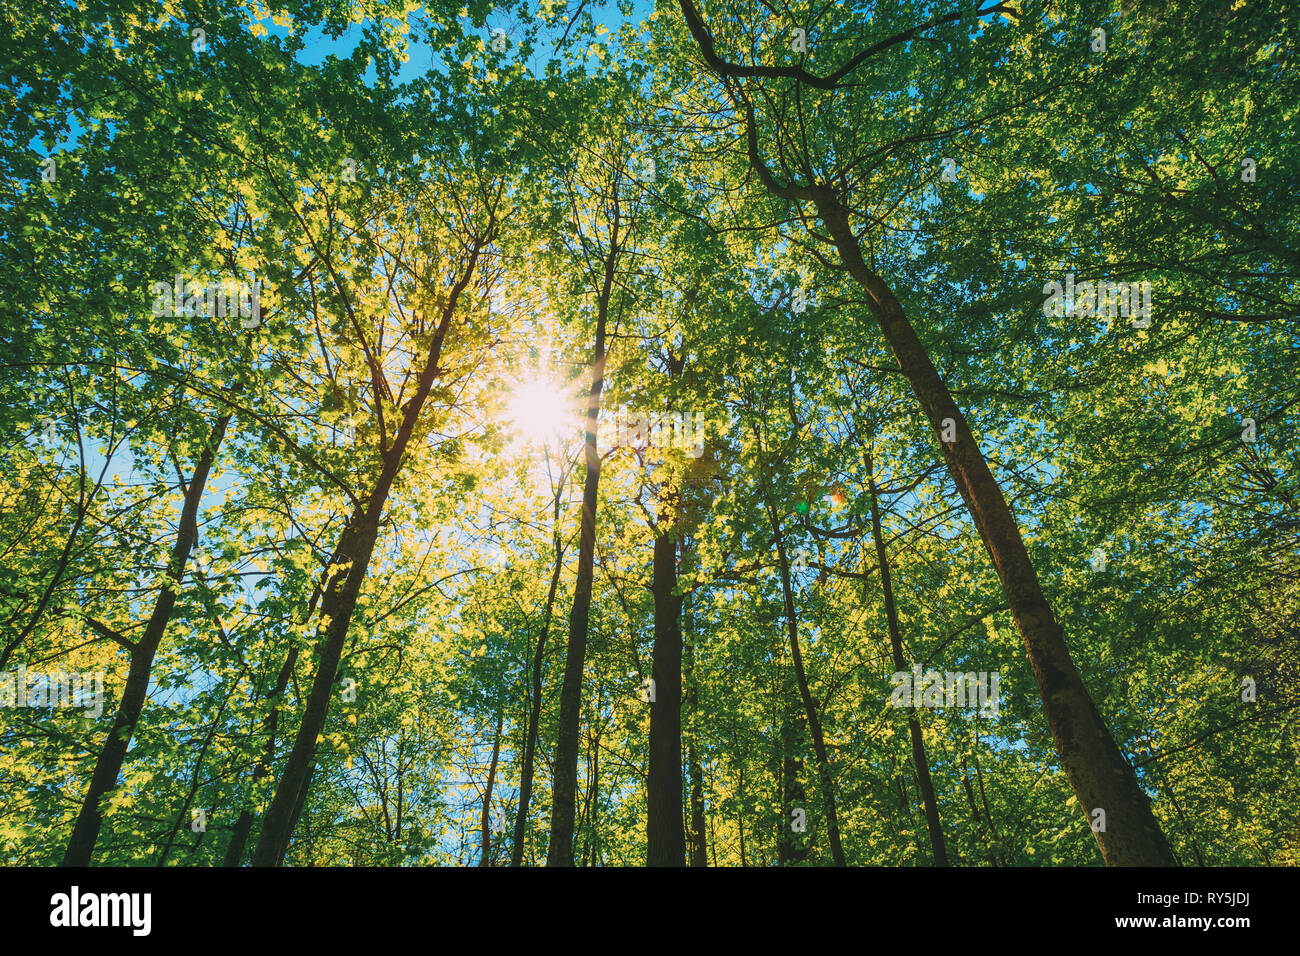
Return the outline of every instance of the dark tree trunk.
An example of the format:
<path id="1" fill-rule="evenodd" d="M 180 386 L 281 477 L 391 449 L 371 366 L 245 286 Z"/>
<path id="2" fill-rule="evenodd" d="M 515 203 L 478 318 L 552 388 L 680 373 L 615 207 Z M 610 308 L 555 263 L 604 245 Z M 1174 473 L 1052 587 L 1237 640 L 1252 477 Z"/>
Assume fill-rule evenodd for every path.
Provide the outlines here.
<path id="1" fill-rule="evenodd" d="M 707 850 L 705 804 L 703 781 L 703 770 L 699 757 L 697 740 L 699 731 L 698 700 L 698 687 L 695 680 L 694 661 L 694 651 L 691 641 L 686 640 L 683 647 L 686 688 L 686 710 L 689 715 L 690 726 L 687 732 L 688 750 L 688 769 L 690 781 L 690 799 L 691 823 L 688 835 L 690 855 L 690 865 L 694 867 L 704 867 L 708 865 Z"/>
<path id="2" fill-rule="evenodd" d="M 907 671 L 893 593 L 891 575 L 885 543 L 883 538 L 877 497 L 878 491 L 872 471 L 872 462 L 868 455 L 868 476 L 873 537 L 879 566 L 893 659 L 896 671 Z M 908 718 L 914 764 L 923 798 L 935 866 L 948 866 L 948 860 L 937 803 L 932 784 L 919 721 L 913 712 Z"/>
<path id="3" fill-rule="evenodd" d="M 125 756 L 146 699 L 152 665 L 174 607 L 177 593 L 197 535 L 197 512 L 216 455 L 232 416 L 228 413 L 219 418 L 213 428 L 185 494 L 178 530 L 172 551 L 168 575 L 171 580 L 160 592 L 143 635 L 131 648 L 129 672 L 114 722 L 99 756 L 61 865 L 83 867 L 89 865 L 102 822 L 99 806 L 102 799 L 116 787 Z"/>
<path id="4" fill-rule="evenodd" d="M 276 735 L 280 710 L 280 704 L 297 659 L 298 649 L 296 644 L 290 651 L 277 676 L 276 684 L 268 697 L 270 709 L 263 722 L 263 730 L 267 739 L 262 753 L 252 775 L 252 789 L 255 796 L 258 782 L 268 776 L 274 760 Z M 245 805 L 236 821 L 223 863 L 226 867 L 236 867 L 240 865 L 254 818 L 251 809 Z"/>
<path id="5" fill-rule="evenodd" d="M 974 793 L 966 768 L 965 760 L 963 757 L 963 771 L 962 782 L 974 820 L 977 825 L 979 835 L 985 846 L 989 859 L 990 865 L 996 866 L 1000 865 L 989 837 L 988 829 L 985 825 L 975 800 Z"/>
<path id="6" fill-rule="evenodd" d="M 815 756 L 817 760 L 819 781 L 827 822 L 827 834 L 835 866 L 846 866 L 846 861 L 841 845 L 836 806 L 833 776 L 816 702 L 811 695 L 802 658 L 788 562 L 780 521 L 774 507 L 768 503 L 769 515 L 775 535 L 782 583 L 787 629 L 796 679 L 812 738 Z"/>
<path id="7" fill-rule="evenodd" d="M 198 752 L 186 797 L 169 832 L 168 837 L 159 855 L 156 866 L 161 867 L 165 866 L 173 846 L 183 827 L 186 816 L 191 814 L 191 808 L 200 788 L 200 779 L 203 765 L 213 740 L 220 729 L 225 714 L 231 698 L 240 685 L 241 671 L 240 677 L 231 682 L 231 686 L 224 698 L 216 716 L 205 735 L 203 743 Z M 206 827 L 199 831 L 200 836 L 191 851 L 195 850 L 206 831 Z"/>
<path id="8" fill-rule="evenodd" d="M 588 785 L 585 791 L 582 819 L 584 832 L 584 841 L 581 866 L 585 868 L 591 863 L 594 855 L 595 864 L 599 865 L 600 853 L 598 836 L 595 819 L 599 793 L 599 733 L 594 731 L 589 741 L 587 761 L 588 771 L 587 775 Z"/>
<path id="9" fill-rule="evenodd" d="M 263 823 L 252 861 L 253 866 L 277 866 L 281 863 L 294 827 L 295 814 L 305 800 L 309 774 L 318 740 L 328 717 L 337 671 L 359 594 L 367 574 L 389 492 L 399 471 L 417 421 L 439 372 L 440 353 L 460 296 L 472 278 L 483 245 L 490 241 L 496 229 L 493 223 L 485 236 L 476 238 L 465 267 L 449 293 L 414 393 L 402 411 L 403 415 L 391 446 L 382 452 L 382 465 L 373 490 L 357 506 L 342 533 L 335 554 L 337 567 L 324 588 L 320 617 L 329 623 L 322 634 L 316 672 L 296 738 Z"/>
<path id="10" fill-rule="evenodd" d="M 553 607 L 562 568 L 562 546 L 558 531 L 553 540 L 555 558 L 544 610 L 542 624 L 532 662 L 528 724 L 521 770 L 519 798 L 513 835 L 511 866 L 522 866 L 528 816 L 534 777 L 534 766 L 542 702 L 542 672 L 545 648 L 552 618 Z M 557 498 L 557 524 L 559 503 Z"/>
<path id="11" fill-rule="evenodd" d="M 587 442 L 587 472 L 585 476 L 579 547 L 579 560 L 575 584 L 574 603 L 570 616 L 565 668 L 561 694 L 557 745 L 555 751 L 551 831 L 547 855 L 547 866 L 573 866 L 573 837 L 577 798 L 577 771 L 582 687 L 590 606 L 592 594 L 595 530 L 594 525 L 598 494 L 600 462 L 595 450 L 594 416 L 589 419 Z"/>
<path id="12" fill-rule="evenodd" d="M 747 865 L 745 846 L 744 822 L 742 809 L 744 797 L 744 777 L 743 762 L 738 767 L 738 783 L 736 805 L 737 809 L 736 816 L 739 838 L 739 850 L 742 869 Z"/>
<path id="13" fill-rule="evenodd" d="M 619 251 L 618 241 L 619 211 L 615 203 L 611 232 L 611 244 L 605 260 L 604 278 L 597 304 L 597 320 L 586 414 L 584 491 L 581 517 L 578 561 L 573 606 L 571 611 L 555 753 L 551 824 L 546 866 L 572 866 L 574 829 L 577 805 L 579 741 L 582 690 L 590 606 L 592 597 L 596 515 L 600 472 L 600 459 L 596 444 L 598 418 L 606 353 L 605 338 L 608 309 Z"/>
<path id="14" fill-rule="evenodd" d="M 314 754 L 313 759 L 293 806 L 288 825 L 288 835 L 289 839 L 296 831 L 309 794 L 310 788 L 317 769 L 317 764 Z M 290 841 L 286 839 L 285 849 Z"/>
<path id="15" fill-rule="evenodd" d="M 499 710 L 493 743 L 493 747 L 488 774 L 486 779 L 481 822 L 482 826 L 481 849 L 479 867 L 488 867 L 490 863 L 491 835 L 491 803 L 500 752 L 500 747 L 504 716 L 504 707 Z"/>
<path id="16" fill-rule="evenodd" d="M 659 517 L 659 531 L 654 541 L 652 589 L 654 597 L 654 643 L 652 659 L 653 700 L 650 704 L 649 752 L 647 782 L 647 866 L 684 866 L 686 852 L 682 798 L 681 695 L 682 639 L 680 625 L 682 598 L 673 593 L 676 587 L 676 541 L 672 527 L 672 501 L 666 503 Z"/>
<path id="17" fill-rule="evenodd" d="M 988 803 L 982 774 L 982 770 L 978 762 L 978 758 L 976 755 L 973 759 L 976 771 L 976 776 L 979 788 L 982 805 L 984 809 L 984 816 L 988 823 L 990 832 L 995 842 L 1000 842 L 999 834 Z"/>
<path id="18" fill-rule="evenodd" d="M 1153 775 L 1163 791 L 1168 796 L 1185 832 L 1189 839 L 1196 857 L 1198 866 L 1204 867 L 1205 863 L 1203 855 L 1195 835 L 1177 799 L 1172 784 L 1157 763 L 1153 768 Z"/>
<path id="19" fill-rule="evenodd" d="M 368 497 L 365 508 L 355 512 L 342 533 L 336 554 L 344 573 L 333 573 L 325 589 L 321 605 L 321 617 L 329 622 L 321 646 L 317 668 L 297 736 L 264 821 L 252 859 L 253 866 L 278 866 L 282 862 L 292 831 L 292 817 L 300 797 L 304 799 L 309 768 L 315 755 L 316 743 L 324 727 L 330 706 L 339 663 L 356 603 L 365 578 L 378 534 L 380 520 L 391 484 L 396 475 L 399 456 L 386 453 L 384 467 L 377 486 Z M 405 427 L 398 437 L 403 452 L 409 432 Z"/>
<path id="20" fill-rule="evenodd" d="M 794 830 L 794 810 L 805 810 L 804 826 L 807 827 L 807 803 L 806 792 L 802 782 L 803 760 L 798 758 L 805 721 L 796 713 L 788 711 L 782 721 L 780 743 L 780 778 L 782 817 L 777 848 L 779 865 L 805 861 L 811 849 L 811 839 L 807 830 L 799 831 Z"/>

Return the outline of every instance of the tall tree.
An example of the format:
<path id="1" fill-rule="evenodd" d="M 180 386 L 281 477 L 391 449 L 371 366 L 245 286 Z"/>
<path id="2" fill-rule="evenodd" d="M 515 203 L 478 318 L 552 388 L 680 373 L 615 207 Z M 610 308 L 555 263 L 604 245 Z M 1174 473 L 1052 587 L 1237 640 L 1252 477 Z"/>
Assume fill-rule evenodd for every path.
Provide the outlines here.
<path id="1" fill-rule="evenodd" d="M 879 489 L 874 480 L 874 463 L 871 454 L 867 452 L 866 470 L 868 475 L 872 529 L 887 619 L 892 657 L 896 671 L 907 671 L 907 665 L 903 653 L 902 640 L 894 598 L 887 549 L 881 527 L 879 500 Z M 949 864 L 936 797 L 930 775 L 921 727 L 914 713 L 908 716 L 908 725 L 912 748 L 913 762 L 922 795 L 935 865 L 942 866 Z"/>
<path id="2" fill-rule="evenodd" d="M 814 74 L 801 67 L 751 67 L 730 62 L 717 52 L 715 40 L 690 0 L 679 0 L 684 19 L 707 67 L 721 79 L 745 128 L 744 149 L 748 164 L 763 187 L 782 200 L 811 203 L 846 272 L 867 295 L 866 303 L 900 369 L 910 385 L 938 441 L 940 451 L 980 533 L 1004 589 L 1039 686 L 1052 735 L 1080 807 L 1092 823 L 1092 810 L 1104 810 L 1108 828 L 1093 830 L 1106 862 L 1118 865 L 1166 865 L 1174 863 L 1169 846 L 1130 764 L 1120 751 L 1083 685 L 1006 501 L 973 434 L 892 288 L 868 264 L 852 220 L 854 204 L 841 179 L 812 180 L 810 156 L 796 164 L 805 174 L 805 182 L 777 179 L 761 154 L 756 109 L 738 81 L 743 78 L 776 77 L 789 80 L 787 96 L 798 96 L 805 88 L 831 91 L 878 53 L 904 43 L 917 34 L 961 19 L 960 11 L 910 26 L 878 44 L 859 50 L 828 74 Z M 1003 12 L 996 5 L 983 12 Z"/>
<path id="3" fill-rule="evenodd" d="M 305 798 L 309 768 L 333 697 L 335 681 L 349 626 L 370 563 L 387 499 L 416 431 L 420 415 L 437 378 L 442 350 L 460 301 L 474 277 L 481 256 L 497 235 L 499 194 L 488 189 L 475 216 L 466 215 L 458 224 L 464 231 L 460 252 L 450 263 L 454 279 L 440 299 L 432 334 L 409 398 L 397 407 L 400 415 L 387 442 L 383 420 L 379 420 L 379 472 L 371 489 L 359 500 L 339 538 L 332 567 L 321 601 L 319 636 L 320 652 L 299 730 L 265 818 L 253 856 L 254 866 L 279 866 L 287 848 L 297 805 Z M 378 392 L 392 394 L 392 390 L 381 386 L 386 374 L 373 357 L 368 364 Z"/>

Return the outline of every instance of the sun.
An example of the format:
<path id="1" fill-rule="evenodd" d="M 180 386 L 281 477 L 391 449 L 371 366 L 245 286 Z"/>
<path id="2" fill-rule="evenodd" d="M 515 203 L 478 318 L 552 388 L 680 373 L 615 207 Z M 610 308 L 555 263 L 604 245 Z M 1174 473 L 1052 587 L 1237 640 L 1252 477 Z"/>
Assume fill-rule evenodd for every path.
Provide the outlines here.
<path id="1" fill-rule="evenodd" d="M 578 422 L 575 403 L 557 383 L 535 379 L 522 383 L 514 389 L 508 402 L 506 416 L 520 440 L 526 443 L 550 446 L 561 444 L 576 429 Z"/>

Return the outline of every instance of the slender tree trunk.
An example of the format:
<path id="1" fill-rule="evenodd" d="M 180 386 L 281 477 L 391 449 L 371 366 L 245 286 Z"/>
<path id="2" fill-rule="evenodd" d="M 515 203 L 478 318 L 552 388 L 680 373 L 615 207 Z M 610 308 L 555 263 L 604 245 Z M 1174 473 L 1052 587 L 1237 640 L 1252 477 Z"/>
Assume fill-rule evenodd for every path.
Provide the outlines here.
<path id="1" fill-rule="evenodd" d="M 705 804 L 703 781 L 703 769 L 700 762 L 697 743 L 699 723 L 698 708 L 698 687 L 695 680 L 693 644 L 687 639 L 683 646 L 686 689 L 686 711 L 689 715 L 690 725 L 687 734 L 690 789 L 691 824 L 689 834 L 690 865 L 694 867 L 708 867 L 707 850 Z"/>
<path id="2" fill-rule="evenodd" d="M 1105 810 L 1106 830 L 1093 833 L 1108 865 L 1175 865 L 1172 852 L 1130 764 L 1123 756 L 1092 701 L 1073 662 L 1060 627 L 1044 595 L 1015 520 L 975 438 L 892 290 L 864 262 L 860 244 L 849 225 L 848 210 L 827 194 L 816 198 L 818 212 L 837 248 L 845 268 L 868 294 L 868 303 L 888 345 L 940 440 L 941 452 L 993 562 L 1025 646 L 1044 704 L 1044 711 L 1064 769 L 1082 811 L 1091 824 L 1093 809 Z M 945 431 L 955 440 L 943 441 Z"/>
<path id="3" fill-rule="evenodd" d="M 977 825 L 980 837 L 986 848 L 991 866 L 998 866 L 999 863 L 990 840 L 988 829 L 985 825 L 975 800 L 974 793 L 966 768 L 965 760 L 963 757 L 963 769 L 962 782 L 974 820 Z"/>
<path id="4" fill-rule="evenodd" d="M 297 660 L 298 650 L 296 644 L 290 651 L 277 676 L 276 684 L 267 698 L 271 708 L 263 721 L 263 731 L 266 735 L 265 746 L 252 775 L 251 788 L 255 796 L 258 782 L 268 776 L 274 760 L 276 735 L 280 710 L 280 703 Z M 236 867 L 240 865 L 254 818 L 251 808 L 245 805 L 236 821 L 223 863 L 226 867 Z"/>
<path id="5" fill-rule="evenodd" d="M 798 634 L 797 618 L 794 606 L 789 567 L 780 521 L 774 508 L 769 502 L 768 512 L 776 538 L 784 601 L 787 629 L 796 679 L 812 738 L 827 821 L 827 833 L 835 866 L 846 866 L 846 861 L 841 845 L 836 806 L 833 776 L 816 702 L 811 695 L 803 663 Z"/>
<path id="6" fill-rule="evenodd" d="M 217 453 L 232 415 L 228 413 L 218 419 L 211 432 L 184 497 L 182 511 L 168 571 L 170 582 L 160 591 L 143 635 L 131 649 L 128 675 L 115 719 L 98 759 L 61 865 L 88 867 L 102 823 L 100 801 L 117 786 L 117 780 L 146 699 L 152 665 L 171 615 L 188 560 L 197 536 L 197 511 Z"/>
<path id="7" fill-rule="evenodd" d="M 794 841 L 792 825 L 792 801 L 790 797 L 789 770 L 785 742 L 787 734 L 786 722 L 781 726 L 779 761 L 776 774 L 777 797 L 780 807 L 780 813 L 777 823 L 776 850 L 778 866 L 785 866 L 789 860 Z"/>
<path id="8" fill-rule="evenodd" d="M 1157 764 L 1153 769 L 1153 776 L 1163 791 L 1169 798 L 1183 828 L 1189 838 L 1196 856 L 1198 866 L 1205 867 L 1205 862 L 1195 835 L 1176 798 L 1173 788 L 1166 775 Z"/>
<path id="9" fill-rule="evenodd" d="M 739 850 L 742 868 L 747 866 L 745 847 L 745 838 L 742 805 L 744 796 L 744 775 L 743 764 L 738 769 L 738 785 L 736 805 L 737 809 L 736 815 L 739 838 Z"/>
<path id="10" fill-rule="evenodd" d="M 586 414 L 584 487 L 580 529 L 578 565 L 570 621 L 555 754 L 551 825 L 546 866 L 572 866 L 574 827 L 577 803 L 577 777 L 582 690 L 590 606 L 592 597 L 596 515 L 600 473 L 600 461 L 596 440 L 606 352 L 605 339 L 609 304 L 619 252 L 618 238 L 619 210 L 615 203 L 612 223 L 610 249 L 606 257 L 603 282 L 597 303 L 597 319 Z"/>
<path id="11" fill-rule="evenodd" d="M 878 490 L 874 480 L 872 461 L 869 455 L 867 462 L 873 537 L 880 571 L 893 660 L 897 671 L 907 671 L 892 587 L 892 581 L 886 546 L 882 535 L 878 499 Z M 937 803 L 932 784 L 919 721 L 913 712 L 908 718 L 914 764 L 923 798 L 935 865 L 948 866 L 948 860 Z"/>
<path id="12" fill-rule="evenodd" d="M 396 469 L 396 459 L 385 454 L 386 461 L 378 485 L 370 495 L 363 510 L 356 511 L 342 533 L 337 554 L 343 573 L 332 573 L 321 604 L 321 618 L 328 622 L 321 648 L 316 673 L 297 736 L 268 811 L 252 859 L 253 866 L 278 866 L 282 861 L 291 835 L 294 810 L 307 785 L 308 769 L 314 757 L 316 745 L 327 718 L 338 668 L 355 605 L 365 578 L 378 533 L 380 519 Z"/>
<path id="13" fill-rule="evenodd" d="M 277 866 L 281 863 L 292 832 L 296 809 L 306 798 L 306 787 L 318 740 L 328 716 L 337 670 L 359 594 L 367 574 L 389 491 L 399 471 L 418 418 L 437 376 L 441 350 L 460 296 L 472 278 L 481 249 L 494 235 L 495 225 L 490 226 L 486 236 L 476 240 L 465 267 L 449 293 L 423 369 L 411 400 L 406 404 L 391 447 L 383 451 L 381 471 L 369 496 L 358 505 L 341 535 L 336 551 L 337 569 L 327 583 L 321 603 L 321 620 L 326 622 L 315 676 L 294 744 L 269 807 L 253 855 L 253 866 Z"/>
<path id="14" fill-rule="evenodd" d="M 580 866 L 584 868 L 590 864 L 594 852 L 595 862 L 599 865 L 599 848 L 595 820 L 599 790 L 599 733 L 593 731 L 593 736 L 589 739 L 587 785 L 585 791 L 582 818 L 584 833 L 584 843 Z"/>
<path id="15" fill-rule="evenodd" d="M 654 643 L 652 659 L 653 700 L 650 704 L 649 753 L 647 781 L 647 866 L 684 866 L 686 852 L 682 799 L 681 699 L 682 639 L 680 625 L 682 598 L 674 593 L 677 581 L 676 564 L 676 541 L 672 527 L 673 502 L 669 501 L 659 517 L 659 531 L 654 542 L 652 591 L 654 596 Z"/>
<path id="16" fill-rule="evenodd" d="M 395 841 L 400 848 L 402 839 L 405 790 L 404 786 L 405 780 L 405 773 L 403 761 L 404 753 L 404 732 L 400 732 L 397 744 L 397 801 L 395 823 Z"/>
<path id="17" fill-rule="evenodd" d="M 488 775 L 486 780 L 481 821 L 482 826 L 481 849 L 479 867 L 486 867 L 490 866 L 491 832 L 491 803 L 500 752 L 500 747 L 504 716 L 504 706 L 499 711 Z"/>
<path id="18" fill-rule="evenodd" d="M 710 820 L 708 824 L 709 832 L 709 847 L 712 859 L 712 866 L 717 869 L 717 840 L 716 825 L 714 821 Z"/>
<path id="19" fill-rule="evenodd" d="M 521 770 L 519 799 L 514 826 L 511 865 L 516 867 L 522 865 L 526 831 L 534 777 L 534 766 L 542 702 L 542 672 L 545 648 L 551 623 L 554 603 L 562 568 L 562 547 L 558 530 L 553 539 L 555 557 L 543 615 L 542 625 L 533 657 L 531 675 L 532 688 L 530 697 L 527 732 Z M 558 498 L 556 508 L 558 513 Z"/>
<path id="20" fill-rule="evenodd" d="M 690 823 L 687 835 L 689 856 L 688 865 L 695 867 L 708 867 L 707 849 L 705 803 L 703 784 L 703 771 L 693 739 L 688 738 L 688 768 L 690 791 Z"/>
<path id="21" fill-rule="evenodd" d="M 270 709 L 263 721 L 263 731 L 266 736 L 265 746 L 252 775 L 251 797 L 256 798 L 257 783 L 269 776 L 274 765 L 277 733 L 282 701 L 299 655 L 299 647 L 295 644 L 291 649 L 277 675 L 275 686 L 267 697 Z M 227 868 L 240 866 L 255 817 L 250 807 L 245 805 L 236 821 L 223 863 Z M 313 594 L 302 623 L 309 621 L 322 594 L 319 584 Z M 328 564 L 333 564 L 337 556 L 333 555 Z"/>
<path id="22" fill-rule="evenodd" d="M 780 777 L 782 816 L 777 847 L 778 865 L 807 860 L 811 847 L 811 839 L 805 830 L 797 832 L 794 828 L 794 810 L 804 810 L 804 828 L 807 824 L 806 816 L 807 796 L 801 778 L 803 770 L 803 760 L 798 758 L 804 723 L 795 712 L 787 711 L 781 726 Z"/>
<path id="23" fill-rule="evenodd" d="M 217 714 L 205 736 L 196 758 L 189 789 L 155 865 L 162 868 L 165 864 L 184 823 L 186 816 L 191 814 L 191 807 L 200 787 L 200 779 L 203 765 L 212 742 L 219 730 L 231 698 L 238 689 L 242 676 L 242 671 L 240 677 L 232 682 L 231 688 L 223 698 Z M 206 828 L 197 832 L 201 834 L 206 832 Z"/>
<path id="24" fill-rule="evenodd" d="M 982 773 L 977 756 L 973 756 L 979 790 L 985 818 L 988 823 L 990 833 L 995 845 L 1000 844 L 1000 836 L 988 803 Z M 1005 855 L 1000 853 L 1000 857 Z"/>

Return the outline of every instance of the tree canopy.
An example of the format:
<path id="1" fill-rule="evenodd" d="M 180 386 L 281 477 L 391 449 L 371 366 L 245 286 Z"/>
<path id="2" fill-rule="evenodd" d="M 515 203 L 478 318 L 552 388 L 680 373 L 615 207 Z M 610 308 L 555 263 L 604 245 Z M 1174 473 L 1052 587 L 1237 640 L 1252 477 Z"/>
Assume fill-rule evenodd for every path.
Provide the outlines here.
<path id="1" fill-rule="evenodd" d="M 887 0 L 859 3 L 548 0 L 515 2 L 68 0 L 46 21 L 0 0 L 0 861 L 44 865 L 1279 865 L 1300 856 L 1300 503 L 1300 251 L 1298 7 L 1280 0 Z"/>

